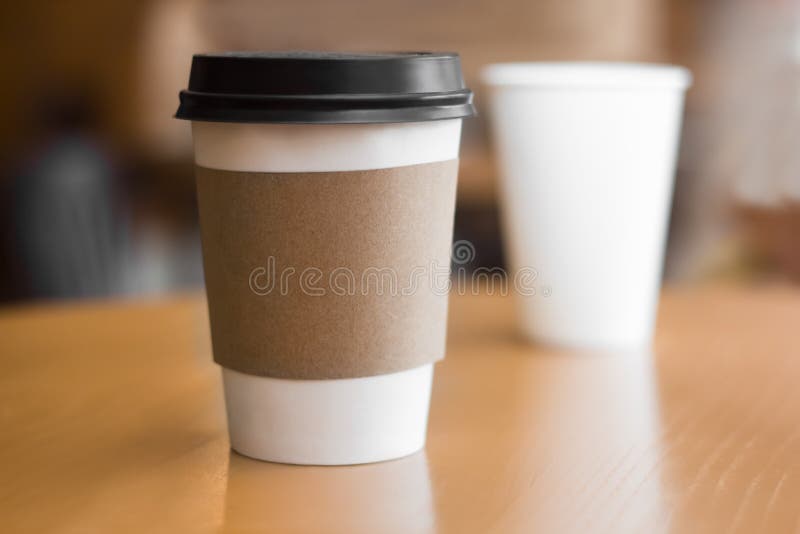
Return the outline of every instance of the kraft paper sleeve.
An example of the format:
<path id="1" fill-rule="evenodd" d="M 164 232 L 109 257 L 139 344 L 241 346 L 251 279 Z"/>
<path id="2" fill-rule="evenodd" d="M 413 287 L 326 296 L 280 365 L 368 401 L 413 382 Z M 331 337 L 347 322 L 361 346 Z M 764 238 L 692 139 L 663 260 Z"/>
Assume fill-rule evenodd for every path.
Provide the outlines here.
<path id="1" fill-rule="evenodd" d="M 205 275 L 215 362 L 225 367 L 249 374 L 292 379 L 331 379 L 370 376 L 401 371 L 442 359 L 445 347 L 448 279 L 458 160 L 366 171 L 298 173 L 251 173 L 196 168 Z"/>

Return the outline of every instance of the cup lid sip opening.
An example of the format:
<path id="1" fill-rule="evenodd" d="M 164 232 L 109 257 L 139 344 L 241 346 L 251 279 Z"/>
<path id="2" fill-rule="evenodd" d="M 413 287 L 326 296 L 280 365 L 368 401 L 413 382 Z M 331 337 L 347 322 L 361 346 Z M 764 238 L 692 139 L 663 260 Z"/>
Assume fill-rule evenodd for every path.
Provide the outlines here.
<path id="1" fill-rule="evenodd" d="M 423 121 L 464 118 L 475 114 L 471 91 L 464 85 L 459 56 L 454 53 L 416 52 L 381 53 L 285 52 L 229 52 L 194 55 L 188 88 L 180 92 L 180 103 L 176 118 L 199 121 L 332 124 L 341 123 L 382 123 Z"/>

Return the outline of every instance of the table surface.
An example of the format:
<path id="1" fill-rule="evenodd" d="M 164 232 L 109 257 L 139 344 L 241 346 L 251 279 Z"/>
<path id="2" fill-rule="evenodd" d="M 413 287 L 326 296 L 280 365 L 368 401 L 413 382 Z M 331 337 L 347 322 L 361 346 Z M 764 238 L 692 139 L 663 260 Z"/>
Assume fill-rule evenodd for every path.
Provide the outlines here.
<path id="1" fill-rule="evenodd" d="M 351 467 L 301 467 L 258 462 L 228 451 L 219 370 L 211 362 L 205 302 L 197 295 L 166 300 L 24 307 L 0 310 L 0 528 L 7 532 L 264 532 L 706 532 L 794 532 L 800 522 L 800 289 L 719 287 L 667 290 L 663 297 L 653 354 L 577 354 L 528 345 L 515 334 L 513 303 L 508 296 L 452 296 L 448 357 L 436 367 L 427 450 L 393 462 Z"/>

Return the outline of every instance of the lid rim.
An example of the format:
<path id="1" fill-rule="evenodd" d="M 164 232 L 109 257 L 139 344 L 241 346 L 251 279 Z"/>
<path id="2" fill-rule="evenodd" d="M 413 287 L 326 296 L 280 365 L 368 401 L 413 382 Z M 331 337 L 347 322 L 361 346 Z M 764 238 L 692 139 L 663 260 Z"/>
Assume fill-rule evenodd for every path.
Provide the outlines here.
<path id="1" fill-rule="evenodd" d="M 230 108 L 208 108 L 196 109 L 181 107 L 174 118 L 202 122 L 304 124 L 358 124 L 381 123 L 422 122 L 452 119 L 461 119 L 477 115 L 473 105 L 469 103 L 449 106 L 432 106 L 393 108 L 379 108 L 316 110 L 250 109 Z"/>
<path id="2" fill-rule="evenodd" d="M 407 100 L 412 101 L 422 101 L 444 99 L 461 99 L 466 102 L 471 101 L 473 94 L 471 90 L 465 89 L 455 91 L 408 93 L 365 93 L 361 94 L 355 93 L 321 94 L 264 94 L 242 93 L 219 93 L 195 91 L 187 89 L 179 92 L 180 98 L 203 99 L 224 99 L 248 101 L 260 101 L 265 102 L 280 101 L 335 102 L 333 101 L 351 102 L 367 101 L 371 102 Z"/>

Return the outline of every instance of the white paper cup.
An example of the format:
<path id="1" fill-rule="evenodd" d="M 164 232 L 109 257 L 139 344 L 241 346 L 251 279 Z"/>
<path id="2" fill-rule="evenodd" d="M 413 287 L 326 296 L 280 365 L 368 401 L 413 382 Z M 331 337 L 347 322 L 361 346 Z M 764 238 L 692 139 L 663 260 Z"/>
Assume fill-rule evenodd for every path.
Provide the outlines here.
<path id="1" fill-rule="evenodd" d="M 483 71 L 483 80 L 490 88 L 491 122 L 501 178 L 501 200 L 507 254 L 512 272 L 528 267 L 536 271 L 535 294 L 518 297 L 522 331 L 534 340 L 563 346 L 596 349 L 637 349 L 650 344 L 656 312 L 685 90 L 692 80 L 688 70 L 678 67 L 639 64 L 545 63 L 492 64 Z"/>
<path id="2" fill-rule="evenodd" d="M 325 380 L 291 380 L 246 374 L 222 368 L 231 447 L 235 450 L 253 458 L 292 464 L 338 465 L 366 463 L 401 457 L 415 452 L 424 447 L 433 371 L 433 363 L 400 372 L 360 378 Z M 411 123 L 338 125 L 251 124 L 194 122 L 192 126 L 196 164 L 205 168 L 244 172 L 321 172 L 378 169 L 451 160 L 458 157 L 461 119 Z"/>

